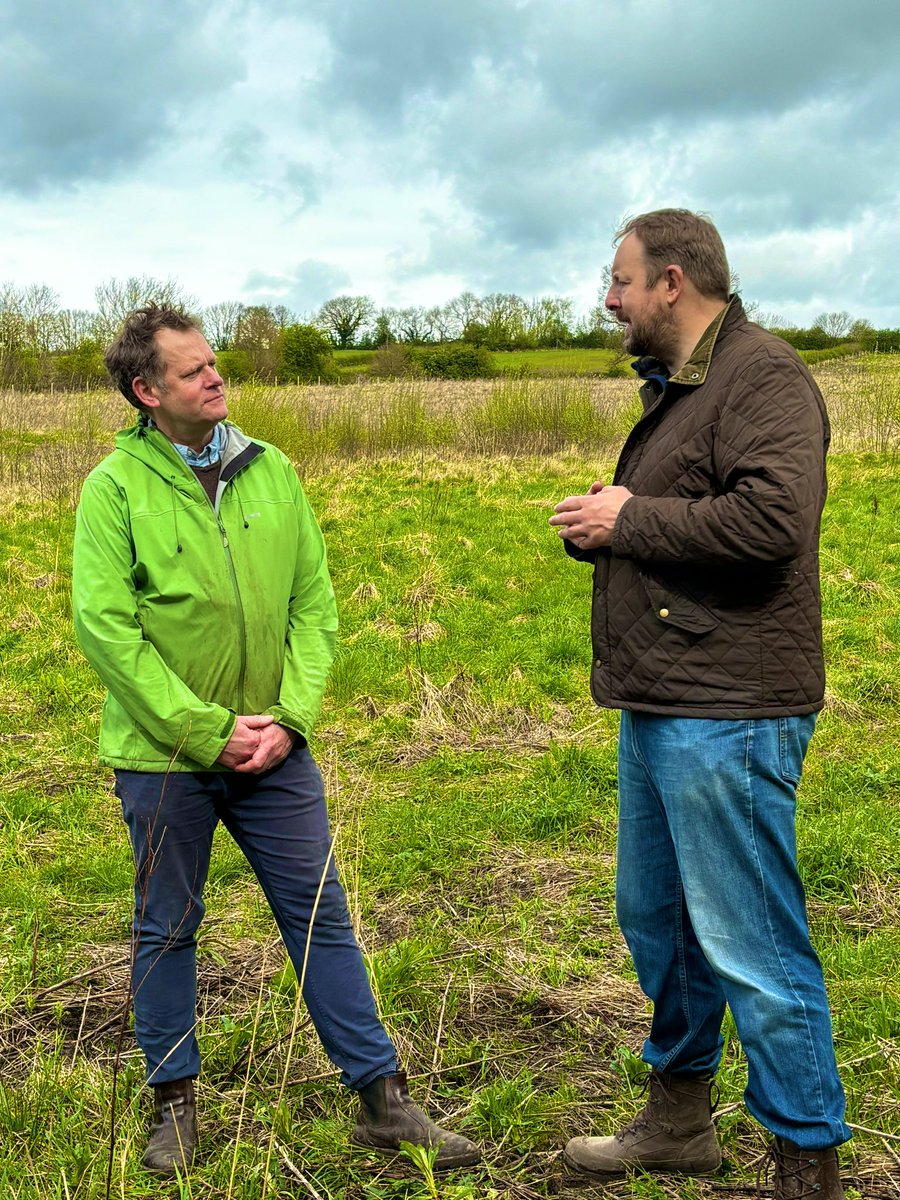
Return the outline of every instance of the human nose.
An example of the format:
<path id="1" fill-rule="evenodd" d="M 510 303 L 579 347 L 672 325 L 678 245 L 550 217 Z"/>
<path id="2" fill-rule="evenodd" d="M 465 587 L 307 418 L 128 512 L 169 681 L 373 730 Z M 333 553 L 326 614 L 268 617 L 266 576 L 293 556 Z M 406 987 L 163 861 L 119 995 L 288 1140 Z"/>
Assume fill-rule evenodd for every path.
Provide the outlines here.
<path id="1" fill-rule="evenodd" d="M 604 303 L 608 311 L 615 311 L 621 307 L 621 301 L 619 297 L 614 294 L 614 289 L 610 288 L 606 295 Z"/>
<path id="2" fill-rule="evenodd" d="M 209 366 L 206 373 L 206 380 L 207 386 L 214 387 L 219 387 L 223 385 L 224 381 L 222 377 L 217 370 L 215 366 Z"/>

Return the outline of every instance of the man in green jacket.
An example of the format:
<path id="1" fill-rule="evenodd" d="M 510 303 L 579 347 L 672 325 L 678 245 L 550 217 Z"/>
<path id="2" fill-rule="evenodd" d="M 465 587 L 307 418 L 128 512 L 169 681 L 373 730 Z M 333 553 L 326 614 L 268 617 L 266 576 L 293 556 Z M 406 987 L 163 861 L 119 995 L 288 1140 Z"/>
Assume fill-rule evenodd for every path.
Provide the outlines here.
<path id="1" fill-rule="evenodd" d="M 148 1169 L 170 1175 L 192 1162 L 196 1140 L 195 1080 L 201 1067 L 196 1035 L 196 943 L 214 829 L 221 819 L 249 861 L 272 908 L 323 1047 L 361 1103 L 351 1141 L 373 1150 L 396 1154 L 402 1141 L 438 1147 L 438 1167 L 473 1164 L 480 1157 L 476 1145 L 435 1125 L 410 1100 L 394 1047 L 380 1022 L 333 859 L 322 778 L 306 744 L 323 696 L 334 649 L 338 617 L 322 537 L 293 467 L 281 452 L 228 424 L 224 384 L 197 322 L 178 310 L 151 305 L 131 313 L 105 358 L 114 381 L 139 414 L 136 424 L 116 438 L 116 449 L 86 479 L 77 516 L 73 572 L 73 620 L 81 647 L 108 690 L 101 721 L 100 761 L 113 768 L 136 865 L 131 971 L 136 1037 L 147 1059 L 147 1079 L 154 1092 L 154 1120 L 143 1162 Z"/>

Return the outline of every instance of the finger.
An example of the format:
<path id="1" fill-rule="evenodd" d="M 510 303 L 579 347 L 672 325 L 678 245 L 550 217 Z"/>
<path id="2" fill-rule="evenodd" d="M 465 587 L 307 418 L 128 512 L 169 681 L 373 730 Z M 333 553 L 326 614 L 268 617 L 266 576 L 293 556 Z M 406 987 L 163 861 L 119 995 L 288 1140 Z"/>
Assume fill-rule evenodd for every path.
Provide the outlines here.
<path id="1" fill-rule="evenodd" d="M 557 513 L 576 510 L 583 506 L 584 496 L 571 496 L 565 498 L 555 506 L 554 511 Z"/>
<path id="2" fill-rule="evenodd" d="M 265 728 L 273 723 L 274 719 L 270 714 L 248 714 L 241 718 L 248 729 L 256 730 Z"/>
<path id="3" fill-rule="evenodd" d="M 243 773 L 257 773 L 262 769 L 264 769 L 263 765 L 265 761 L 265 757 L 259 762 L 256 755 L 240 763 L 235 765 L 234 770 Z"/>
<path id="4" fill-rule="evenodd" d="M 247 727 L 253 729 L 259 729 L 271 725 L 274 721 L 274 717 L 270 714 L 255 714 L 251 715 L 246 715 L 242 718 Z"/>
<path id="5" fill-rule="evenodd" d="M 601 481 L 596 481 L 590 485 L 588 494 L 593 495 L 603 490 L 605 484 Z"/>
<path id="6" fill-rule="evenodd" d="M 548 519 L 548 523 L 552 526 L 566 525 L 571 527 L 573 525 L 581 522 L 584 517 L 580 509 L 575 511 L 562 512 Z"/>

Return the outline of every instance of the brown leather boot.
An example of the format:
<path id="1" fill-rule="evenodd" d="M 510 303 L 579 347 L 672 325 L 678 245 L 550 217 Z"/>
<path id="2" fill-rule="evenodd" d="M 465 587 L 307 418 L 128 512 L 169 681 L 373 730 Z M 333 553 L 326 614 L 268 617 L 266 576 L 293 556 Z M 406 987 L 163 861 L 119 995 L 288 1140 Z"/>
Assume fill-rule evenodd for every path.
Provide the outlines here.
<path id="1" fill-rule="evenodd" d="M 183 1174 L 194 1161 L 197 1136 L 196 1127 L 196 1109 L 193 1082 L 191 1077 L 154 1086 L 154 1115 L 149 1141 L 142 1160 L 144 1166 L 147 1170 L 174 1177 L 177 1169 Z"/>
<path id="2" fill-rule="evenodd" d="M 632 1122 L 609 1137 L 575 1137 L 565 1146 L 564 1157 L 569 1166 L 586 1175 L 605 1178 L 632 1170 L 690 1175 L 703 1175 L 715 1172 L 720 1167 L 721 1155 L 712 1121 L 711 1076 L 688 1076 L 651 1071 L 647 1082 L 648 1096 L 645 1106 Z"/>
<path id="3" fill-rule="evenodd" d="M 844 1194 L 839 1174 L 837 1154 L 834 1148 L 822 1150 L 806 1150 L 785 1139 L 775 1138 L 772 1145 L 761 1163 L 757 1179 L 757 1197 L 768 1194 L 764 1187 L 768 1180 L 770 1168 L 774 1166 L 773 1195 L 774 1200 L 798 1200 L 815 1197 L 815 1200 L 843 1200 Z"/>
<path id="4" fill-rule="evenodd" d="M 481 1152 L 478 1146 L 466 1138 L 443 1129 L 430 1120 L 424 1112 L 414 1104 L 408 1093 L 406 1072 L 401 1071 L 374 1080 L 358 1091 L 360 1106 L 356 1124 L 350 1136 L 351 1143 L 382 1153 L 398 1154 L 401 1141 L 427 1147 L 440 1147 L 433 1169 L 443 1170 L 472 1165 L 480 1160 Z"/>

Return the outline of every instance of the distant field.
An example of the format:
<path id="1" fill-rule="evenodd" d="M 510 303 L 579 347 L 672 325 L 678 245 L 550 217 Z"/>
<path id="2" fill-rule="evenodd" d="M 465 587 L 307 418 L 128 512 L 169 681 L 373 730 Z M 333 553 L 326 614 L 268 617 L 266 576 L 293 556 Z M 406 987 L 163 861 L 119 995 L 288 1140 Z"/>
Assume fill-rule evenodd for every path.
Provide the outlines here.
<path id="1" fill-rule="evenodd" d="M 604 375 L 619 356 L 614 351 L 599 349 L 547 349 L 542 350 L 504 351 L 492 352 L 491 357 L 495 370 L 502 374 L 514 374 L 518 372 L 539 377 L 557 377 L 591 375 Z M 342 381 L 351 381 L 359 375 L 366 375 L 376 352 L 369 350 L 336 350 L 333 355 Z"/>
<path id="2" fill-rule="evenodd" d="M 623 378 L 631 378 L 630 357 L 614 350 L 600 349 L 561 348 L 532 350 L 491 352 L 491 360 L 495 371 L 502 375 L 514 376 L 518 374 L 540 378 L 554 378 L 608 375 L 612 369 Z M 367 375 L 376 352 L 372 350 L 336 350 L 333 356 L 341 382 L 346 383 Z M 856 348 L 838 347 L 832 350 L 799 352 L 810 365 L 857 353 Z"/>
<path id="3" fill-rule="evenodd" d="M 353 1110 L 306 1024 L 273 922 L 247 866 L 227 836 L 218 836 L 200 945 L 203 1159 L 184 1186 L 161 1189 L 136 1166 L 146 1118 L 141 1065 L 124 1018 L 132 864 L 108 773 L 93 761 L 101 690 L 72 639 L 69 598 L 73 506 L 82 479 L 131 412 L 111 391 L 80 396 L 0 394 L 0 1193 L 4 1200 L 105 1200 L 137 1200 L 297 1200 L 527 1200 L 587 1197 L 566 1174 L 558 1152 L 568 1134 L 613 1128 L 640 1104 L 639 1050 L 648 1015 L 613 916 L 616 715 L 595 709 L 588 696 L 590 572 L 564 556 L 546 521 L 556 500 L 608 475 L 635 410 L 634 386 L 627 380 L 528 379 L 466 384 L 398 383 L 325 388 L 234 388 L 233 415 L 249 432 L 278 442 L 297 462 L 325 533 L 342 619 L 341 642 L 314 748 L 327 780 L 342 872 L 380 1006 L 415 1084 L 437 1116 L 486 1144 L 485 1167 L 435 1184 L 407 1163 L 387 1168 L 345 1147 Z M 900 361 L 844 359 L 815 368 L 836 425 L 822 543 L 828 694 L 800 793 L 798 843 L 814 938 L 823 959 L 856 1141 L 841 1152 L 849 1200 L 886 1200 L 900 1191 L 896 1146 L 900 1133 L 900 685 Z M 763 1135 L 740 1104 L 747 1068 L 729 1023 L 717 1121 L 727 1160 L 714 1180 L 622 1179 L 608 1195 L 646 1200 L 699 1200 L 751 1196 Z"/>
<path id="4" fill-rule="evenodd" d="M 504 373 L 523 367 L 529 375 L 556 377 L 571 375 L 604 375 L 616 361 L 623 357 L 613 350 L 599 349 L 579 349 L 575 348 L 496 352 L 492 356 L 497 369 Z"/>

